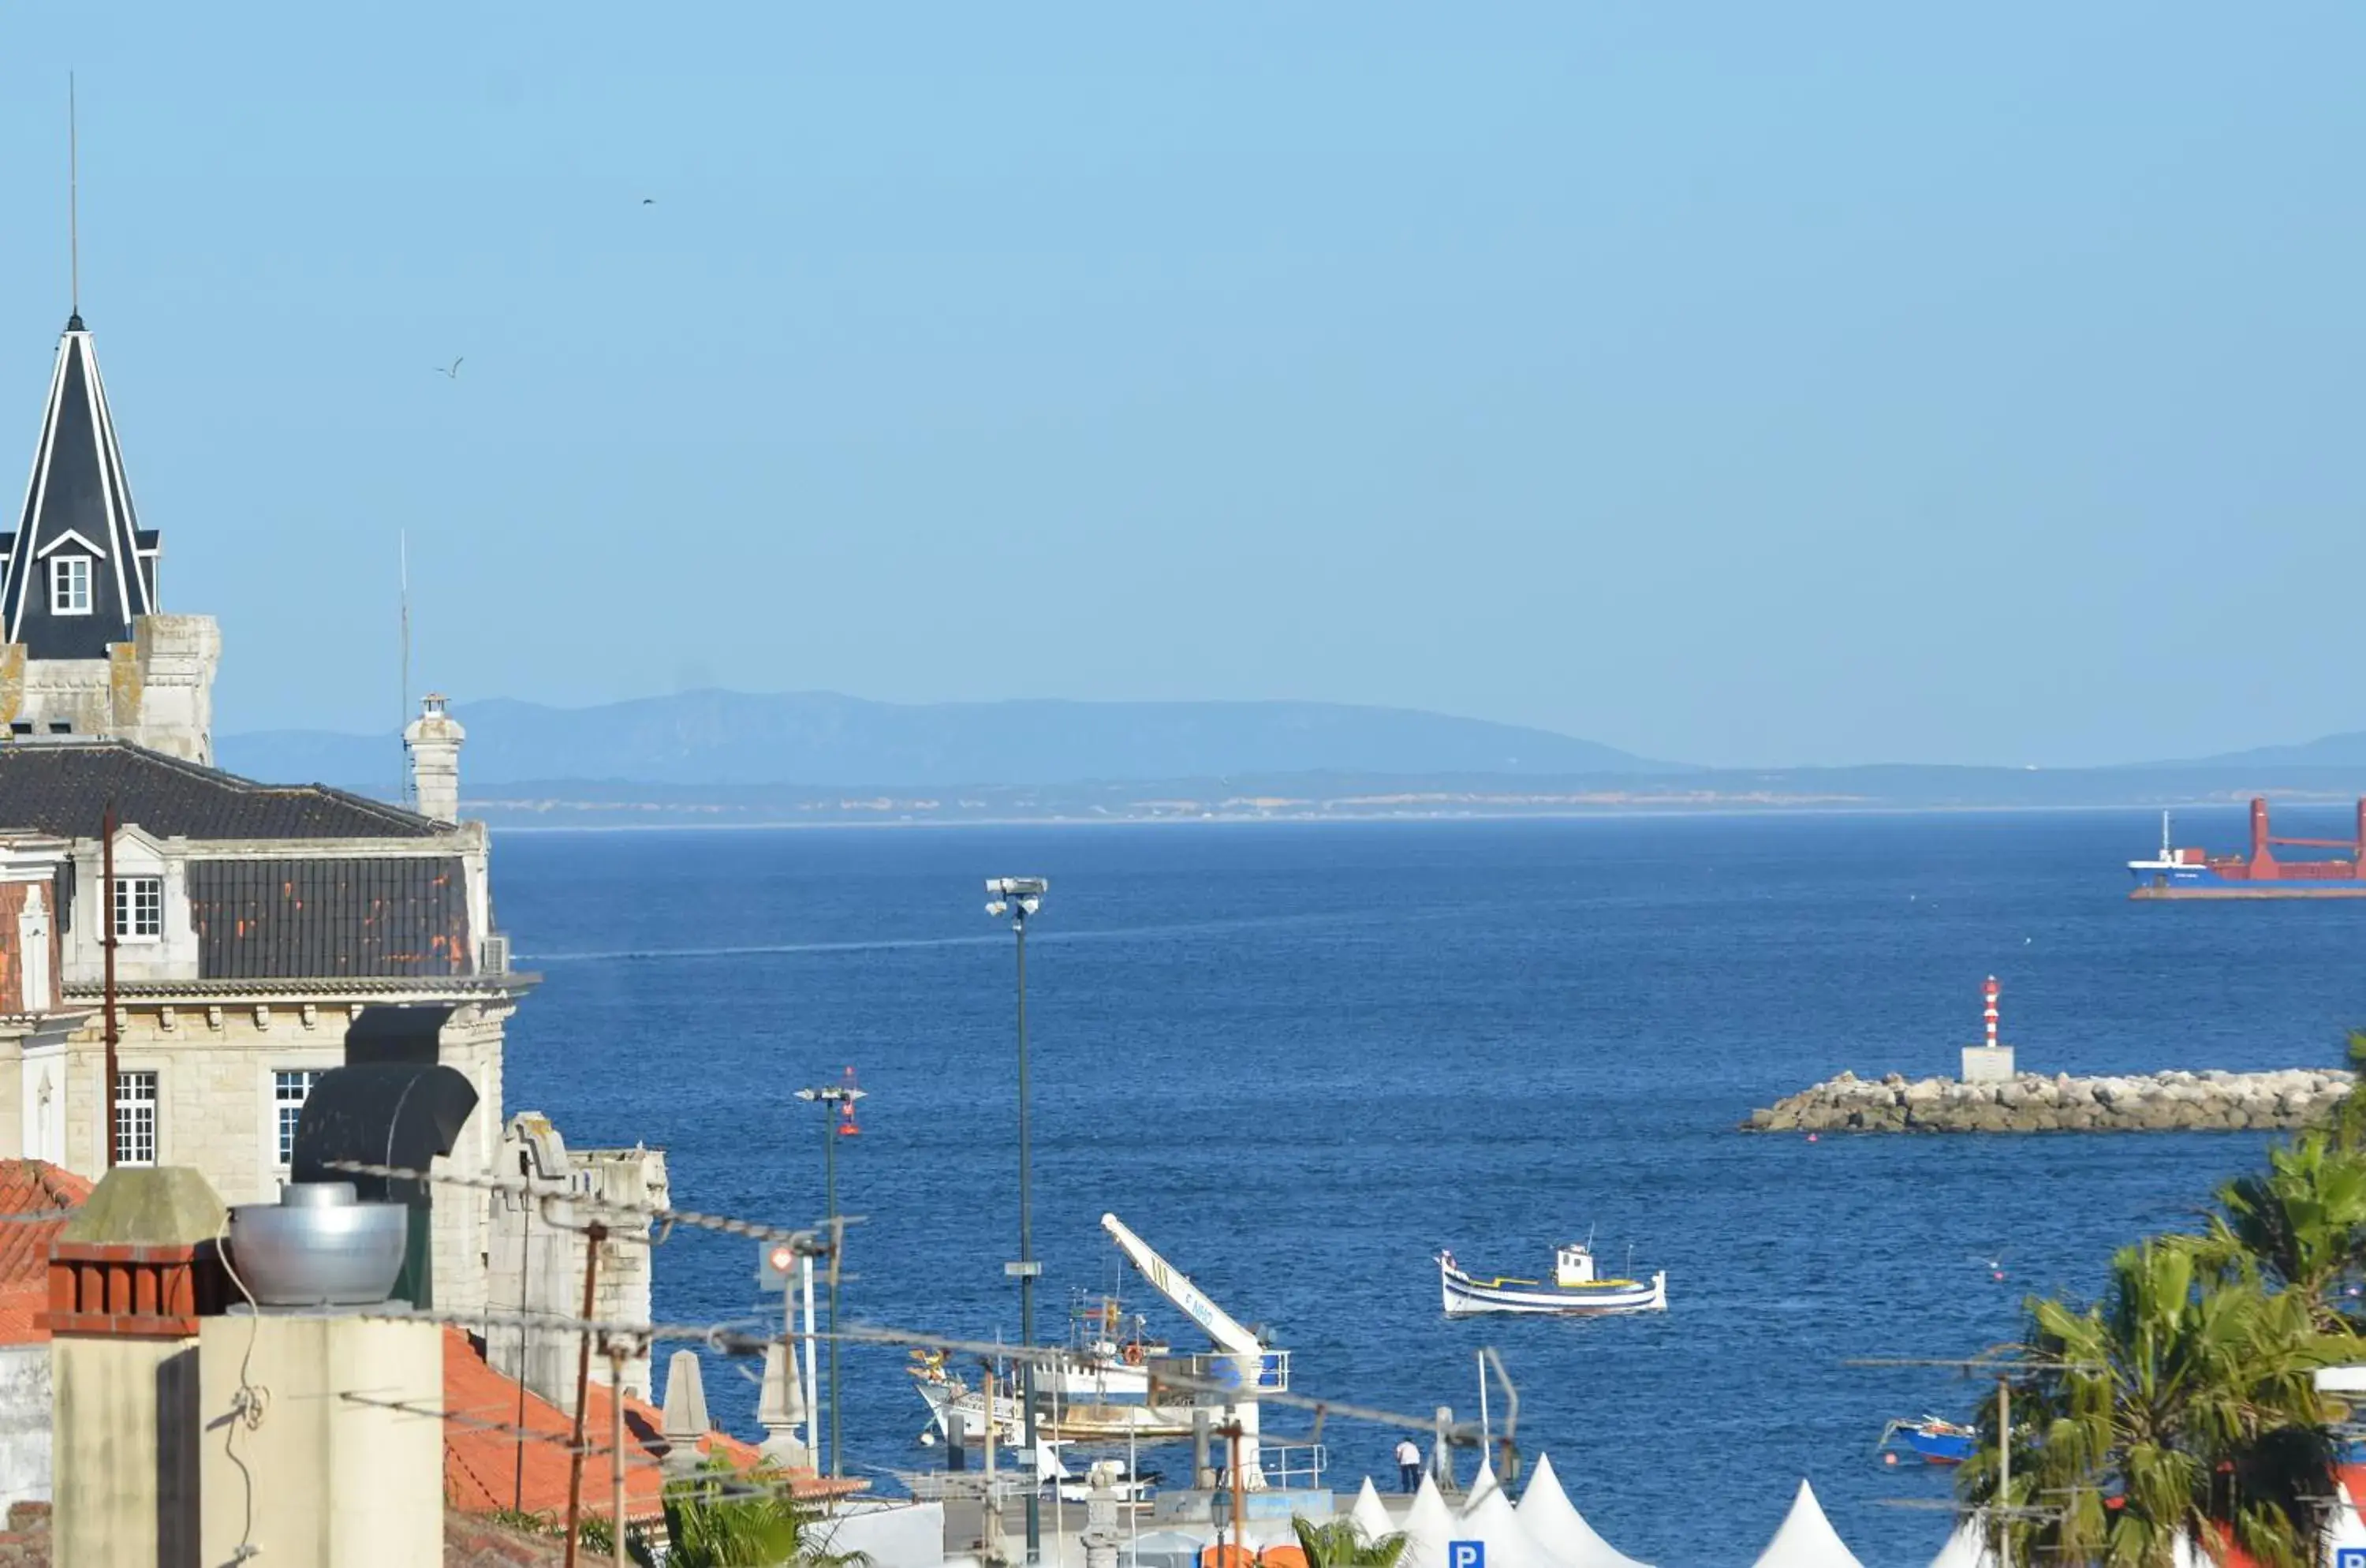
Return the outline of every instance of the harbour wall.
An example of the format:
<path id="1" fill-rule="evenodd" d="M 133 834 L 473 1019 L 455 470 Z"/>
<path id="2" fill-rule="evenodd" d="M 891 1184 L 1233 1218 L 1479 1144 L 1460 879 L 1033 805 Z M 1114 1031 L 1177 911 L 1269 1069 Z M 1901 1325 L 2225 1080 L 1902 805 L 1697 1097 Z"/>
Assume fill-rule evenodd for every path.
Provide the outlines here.
<path id="1" fill-rule="evenodd" d="M 1848 1071 L 1752 1112 L 1741 1128 L 1754 1132 L 1993 1133 L 2292 1130 L 2325 1124 L 2351 1087 L 2352 1074 L 2338 1069 L 2289 1069 L 2257 1073 L 2168 1071 L 2147 1075 L 2083 1077 L 2024 1074 L 1995 1083 L 1969 1083 L 1938 1077 L 1911 1081 L 1896 1073 L 1873 1081 Z"/>

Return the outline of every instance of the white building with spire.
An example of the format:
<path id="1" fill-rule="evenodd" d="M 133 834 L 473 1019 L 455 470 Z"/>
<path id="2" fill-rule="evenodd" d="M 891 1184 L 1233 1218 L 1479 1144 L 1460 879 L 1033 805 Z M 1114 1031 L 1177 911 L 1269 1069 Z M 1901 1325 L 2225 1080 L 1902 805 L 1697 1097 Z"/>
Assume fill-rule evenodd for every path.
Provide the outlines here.
<path id="1" fill-rule="evenodd" d="M 211 616 L 164 613 L 159 593 L 160 534 L 141 525 L 91 333 L 77 311 L 61 336 L 17 525 L 0 536 L 0 1156 L 41 1158 L 92 1178 L 117 1165 L 190 1165 L 230 1203 L 271 1200 L 289 1169 L 294 1130 L 311 1085 L 324 1070 L 359 1060 L 433 1059 L 467 1076 L 478 1100 L 446 1163 L 455 1171 L 489 1174 L 502 1146 L 504 1024 L 535 977 L 510 972 L 507 941 L 493 925 L 488 829 L 459 819 L 460 728 L 433 698 L 409 735 L 419 812 L 319 785 L 263 784 L 213 768 L 211 690 L 221 644 Z M 435 1194 L 433 1274 L 437 1305 L 470 1309 L 489 1302 L 494 1222 L 487 1194 L 451 1187 Z"/>

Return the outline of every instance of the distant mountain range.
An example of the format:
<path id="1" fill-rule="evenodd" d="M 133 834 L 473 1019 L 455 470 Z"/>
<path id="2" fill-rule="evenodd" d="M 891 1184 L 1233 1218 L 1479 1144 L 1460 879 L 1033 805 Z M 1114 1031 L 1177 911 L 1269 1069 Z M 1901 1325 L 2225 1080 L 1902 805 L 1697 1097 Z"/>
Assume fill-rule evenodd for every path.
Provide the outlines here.
<path id="1" fill-rule="evenodd" d="M 753 694 L 704 691 L 577 709 L 497 699 L 454 706 L 468 735 L 460 772 L 467 814 L 501 824 L 606 825 L 913 822 L 1538 816 L 1630 810 L 2037 808 L 2227 804 L 2255 794 L 2333 804 L 2366 792 L 2366 733 L 2192 760 L 2078 769 L 1868 765 L 1830 768 L 1712 769 L 1650 759 L 1549 731 L 1406 710 L 1314 703 L 1086 703 L 1052 701 L 899 705 L 825 694 Z M 219 738 L 220 765 L 254 778 L 332 784 L 389 798 L 400 788 L 401 755 L 395 737 L 281 730 Z"/>
<path id="2" fill-rule="evenodd" d="M 702 786 L 1049 785 L 1092 782 L 1335 773 L 1371 775 L 1491 774 L 1510 776 L 1678 773 L 1688 770 L 1549 731 L 1410 710 L 1307 702 L 1092 703 L 1035 700 L 984 704 L 891 705 L 824 693 L 754 694 L 708 690 L 570 710 L 500 698 L 453 706 L 468 735 L 461 778 L 468 790 L 529 781 L 588 780 Z M 400 748 L 393 738 L 290 730 L 222 736 L 217 745 L 221 766 L 247 775 L 381 789 L 400 775 Z"/>
<path id="3" fill-rule="evenodd" d="M 2366 732 L 2347 732 L 2297 744 L 2264 747 L 2214 756 L 2173 765 L 2203 767 L 2234 766 L 2366 768 Z"/>

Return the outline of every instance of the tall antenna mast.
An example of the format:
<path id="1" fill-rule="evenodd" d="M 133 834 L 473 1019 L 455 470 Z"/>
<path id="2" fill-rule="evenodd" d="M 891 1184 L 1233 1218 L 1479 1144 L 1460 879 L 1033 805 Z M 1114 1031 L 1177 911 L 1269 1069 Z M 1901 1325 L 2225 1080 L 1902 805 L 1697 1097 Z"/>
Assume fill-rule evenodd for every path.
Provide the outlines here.
<path id="1" fill-rule="evenodd" d="M 408 592 L 407 529 L 399 531 L 400 569 L 400 711 L 399 716 L 399 735 L 406 730 L 411 716 L 409 692 L 411 666 L 411 636 Z M 409 765 L 409 747 L 406 739 L 398 798 L 406 807 L 412 804 L 411 771 Z"/>
<path id="2" fill-rule="evenodd" d="M 69 152 L 70 311 L 76 328 L 80 327 L 79 306 L 78 186 L 78 121 L 74 75 L 69 73 Z"/>

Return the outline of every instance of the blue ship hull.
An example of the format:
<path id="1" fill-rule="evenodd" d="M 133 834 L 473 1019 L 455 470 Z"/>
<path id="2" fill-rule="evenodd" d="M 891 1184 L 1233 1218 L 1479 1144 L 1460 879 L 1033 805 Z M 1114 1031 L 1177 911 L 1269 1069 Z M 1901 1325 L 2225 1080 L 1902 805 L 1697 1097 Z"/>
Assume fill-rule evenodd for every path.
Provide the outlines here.
<path id="1" fill-rule="evenodd" d="M 1968 1461 L 1976 1452 L 1977 1434 L 1934 1416 L 1927 1416 L 1918 1421 L 1893 1420 L 1885 1430 L 1879 1448 L 1886 1450 L 1900 1440 L 1912 1455 L 1926 1464 L 1953 1465 Z"/>
<path id="2" fill-rule="evenodd" d="M 1923 1431 L 1910 1427 L 1902 1429 L 1901 1434 L 1910 1449 L 1926 1462 L 1940 1464 L 1955 1464 L 1969 1461 L 1975 1451 L 1977 1439 L 1968 1436 Z"/>

